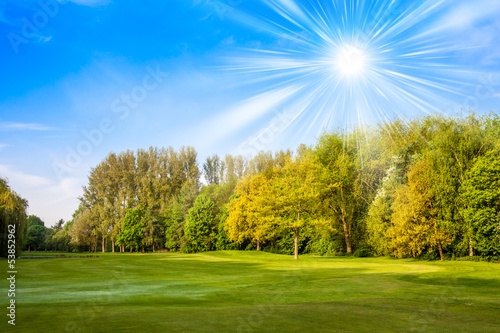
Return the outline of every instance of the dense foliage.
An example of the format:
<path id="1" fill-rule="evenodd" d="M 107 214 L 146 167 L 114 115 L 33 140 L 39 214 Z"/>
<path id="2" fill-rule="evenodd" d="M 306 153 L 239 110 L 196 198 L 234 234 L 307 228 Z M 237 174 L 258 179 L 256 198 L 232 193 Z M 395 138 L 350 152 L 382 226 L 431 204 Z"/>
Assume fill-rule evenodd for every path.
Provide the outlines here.
<path id="1" fill-rule="evenodd" d="M 26 211 L 29 203 L 9 188 L 7 180 L 0 178 L 0 257 L 8 257 L 8 248 L 9 250 L 14 243 L 15 253 L 19 253 L 19 251 L 22 247 L 26 237 L 27 225 L 27 218 Z M 9 235 L 11 231 L 15 237 L 9 244 Z"/>
<path id="2" fill-rule="evenodd" d="M 411 120 L 395 120 L 370 128 L 324 133 L 313 147 L 300 146 L 295 155 L 291 151 L 261 152 L 250 160 L 239 156 L 210 156 L 199 168 L 195 149 L 189 147 L 178 150 L 154 148 L 111 154 L 91 171 L 79 208 L 70 222 L 49 229 L 34 223 L 26 224 L 26 247 L 33 249 L 65 249 L 97 251 L 98 247 L 103 251 L 146 251 L 164 249 L 168 251 L 196 252 L 223 249 L 253 249 L 290 254 L 311 252 L 323 255 L 344 254 L 426 258 L 431 259 L 469 256 L 500 257 L 500 118 L 495 114 L 480 117 L 472 113 L 461 117 L 428 116 Z"/>

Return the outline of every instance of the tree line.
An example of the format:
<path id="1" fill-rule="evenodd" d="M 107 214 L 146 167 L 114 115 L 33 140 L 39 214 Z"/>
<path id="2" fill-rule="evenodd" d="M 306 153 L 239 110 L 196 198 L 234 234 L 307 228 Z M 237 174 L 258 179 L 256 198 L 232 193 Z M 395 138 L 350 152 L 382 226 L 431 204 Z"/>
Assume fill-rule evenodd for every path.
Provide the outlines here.
<path id="1" fill-rule="evenodd" d="M 500 257 L 500 117 L 493 113 L 483 116 L 472 113 L 465 116 L 450 117 L 432 115 L 409 120 L 400 119 L 384 122 L 375 127 L 326 132 L 311 146 L 302 145 L 295 151 L 261 152 L 251 159 L 232 155 L 208 157 L 199 169 L 196 150 L 190 147 L 140 150 L 109 154 L 102 162 L 90 171 L 89 179 L 72 220 L 54 232 L 60 235 L 49 245 L 55 247 L 60 239 L 79 250 L 85 248 L 91 251 L 155 251 L 159 250 L 195 252 L 223 249 L 254 249 L 286 254 L 314 253 L 322 255 L 349 254 L 440 259 L 466 256 L 492 258 Z"/>

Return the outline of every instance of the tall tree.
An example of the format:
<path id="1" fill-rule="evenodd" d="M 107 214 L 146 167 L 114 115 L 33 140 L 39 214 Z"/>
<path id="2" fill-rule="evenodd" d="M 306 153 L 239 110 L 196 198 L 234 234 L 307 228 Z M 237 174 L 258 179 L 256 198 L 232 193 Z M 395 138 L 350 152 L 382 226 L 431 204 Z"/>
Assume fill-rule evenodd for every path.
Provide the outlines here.
<path id="1" fill-rule="evenodd" d="M 89 252 L 95 251 L 96 253 L 97 249 L 98 233 L 97 234 L 96 218 L 90 209 L 80 206 L 73 216 L 73 222 L 72 226 L 69 230 L 69 235 L 73 244 L 80 246 L 88 246 Z"/>
<path id="2" fill-rule="evenodd" d="M 398 190 L 396 196 L 394 212 L 392 218 L 392 224 L 388 231 L 388 235 L 391 240 L 393 253 L 398 257 L 411 256 L 415 257 L 420 255 L 426 249 L 438 249 L 441 260 L 443 260 L 443 248 L 451 243 L 453 239 L 453 235 L 439 219 L 437 210 L 433 204 L 433 198 L 430 189 L 432 186 L 431 169 L 431 165 L 427 160 L 423 160 L 414 165 L 408 175 L 408 184 L 401 186 Z"/>
<path id="3" fill-rule="evenodd" d="M 266 221 L 280 228 L 293 231 L 294 235 L 294 259 L 298 260 L 299 244 L 299 234 L 302 228 L 316 224 L 322 219 L 316 213 L 320 194 L 324 191 L 325 183 L 324 178 L 326 174 L 325 169 L 319 162 L 316 157 L 312 156 L 307 158 L 292 160 L 290 157 L 283 167 L 275 167 L 269 186 L 264 187 L 264 191 L 260 197 L 260 204 L 263 208 Z"/>
<path id="4" fill-rule="evenodd" d="M 219 156 L 215 154 L 216 155 L 210 156 L 212 157 L 207 157 L 206 161 L 203 166 L 204 174 L 206 180 L 209 185 L 212 184 L 219 184 L 221 181 L 220 177 L 221 173 L 221 162 Z"/>
<path id="5" fill-rule="evenodd" d="M 336 221 L 340 221 L 343 230 L 347 253 L 351 255 L 353 246 L 352 242 L 353 228 L 356 216 L 359 216 L 357 207 L 364 200 L 362 183 L 360 177 L 359 170 L 356 166 L 357 151 L 357 147 L 350 142 L 347 134 L 341 135 L 337 133 L 324 134 L 319 140 L 314 152 L 315 155 L 326 170 L 327 176 L 325 176 L 325 190 L 322 194 L 322 199 L 325 205 L 330 209 L 329 216 Z"/>
<path id="6" fill-rule="evenodd" d="M 235 190 L 235 196 L 232 197 L 227 206 L 228 216 L 225 223 L 229 238 L 233 241 L 241 244 L 245 239 L 250 239 L 257 247 L 258 252 L 260 249 L 260 245 L 272 235 L 271 226 L 262 216 L 262 209 L 260 197 L 262 195 L 264 188 L 269 182 L 261 173 L 254 176 L 248 176 L 239 182 Z"/>

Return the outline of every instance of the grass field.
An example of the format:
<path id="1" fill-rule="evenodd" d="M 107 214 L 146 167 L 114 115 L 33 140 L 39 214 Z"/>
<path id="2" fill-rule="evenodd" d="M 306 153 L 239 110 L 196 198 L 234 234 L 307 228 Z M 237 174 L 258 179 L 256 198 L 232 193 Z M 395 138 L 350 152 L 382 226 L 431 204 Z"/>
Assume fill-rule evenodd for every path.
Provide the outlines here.
<path id="1" fill-rule="evenodd" d="M 289 256 L 255 252 L 236 252 L 228 251 L 190 255 L 174 254 L 99 254 L 99 258 L 29 259 L 17 261 L 16 326 L 12 331 L 23 332 L 267 332 L 275 331 L 299 332 L 500 332 L 500 264 L 479 262 L 432 262 L 378 258 L 332 258 L 303 256 L 296 262 Z M 0 297 L 4 306 L 8 302 L 6 291 Z M 4 313 L 1 327 L 7 327 L 7 319 Z M 1 290 L 8 289 L 4 278 Z"/>

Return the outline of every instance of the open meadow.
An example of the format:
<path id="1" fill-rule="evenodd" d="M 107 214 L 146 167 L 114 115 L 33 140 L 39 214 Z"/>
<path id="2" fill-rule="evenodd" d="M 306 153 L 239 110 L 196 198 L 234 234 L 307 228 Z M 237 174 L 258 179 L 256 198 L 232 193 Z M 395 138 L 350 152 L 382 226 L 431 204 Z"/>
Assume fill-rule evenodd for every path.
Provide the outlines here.
<path id="1" fill-rule="evenodd" d="M 199 254 L 99 254 L 98 258 L 22 259 L 17 261 L 16 305 L 17 311 L 15 331 L 20 332 L 264 332 L 272 331 L 295 332 L 500 332 L 500 264 L 481 262 L 463 262 L 453 261 L 437 262 L 380 258 L 324 257 L 303 256 L 296 262 L 289 256 L 259 252 L 219 251 Z M 2 304 L 6 304 L 6 294 L 2 293 Z"/>

